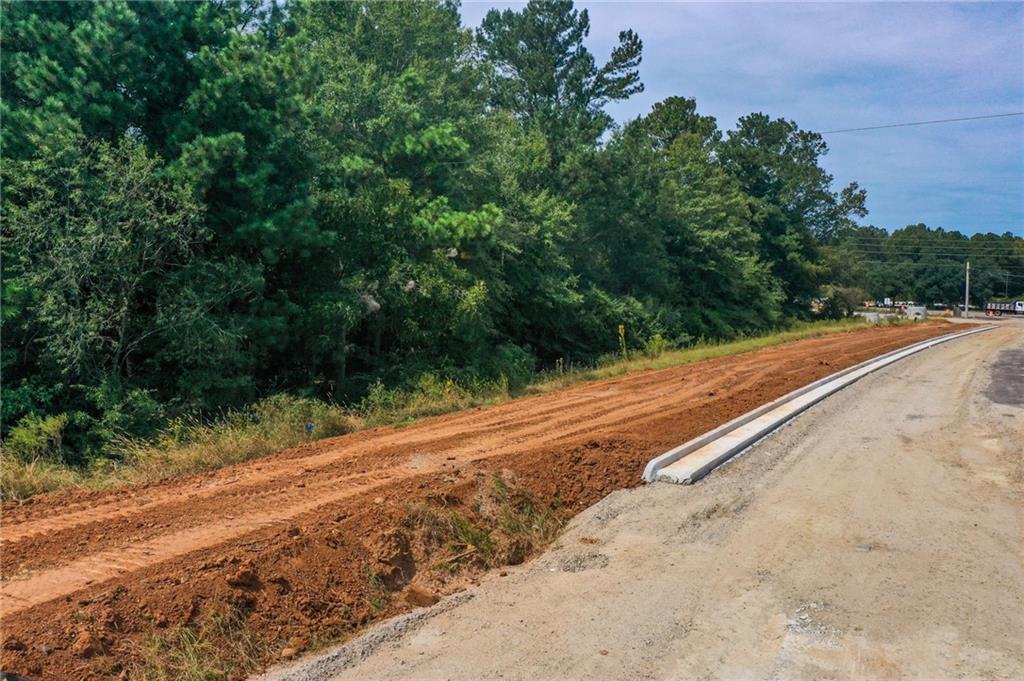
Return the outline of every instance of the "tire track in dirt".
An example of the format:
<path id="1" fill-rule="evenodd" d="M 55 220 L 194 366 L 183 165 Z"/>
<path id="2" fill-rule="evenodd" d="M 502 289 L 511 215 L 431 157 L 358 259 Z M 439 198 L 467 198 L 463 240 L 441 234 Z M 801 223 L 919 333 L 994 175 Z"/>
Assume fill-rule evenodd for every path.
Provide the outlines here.
<path id="1" fill-rule="evenodd" d="M 175 544 L 148 538 L 153 532 L 146 532 L 129 519 L 147 511 L 163 510 L 158 529 L 174 526 L 180 530 L 204 523 L 231 498 L 234 514 L 257 509 L 273 496 L 274 504 L 290 503 L 292 497 L 313 497 L 324 492 L 323 503 L 331 503 L 339 498 L 331 492 L 340 484 L 359 491 L 361 474 L 352 474 L 346 464 L 338 477 L 324 477 L 339 463 L 338 458 L 351 459 L 355 454 L 337 457 L 330 452 L 319 461 L 303 459 L 292 462 L 302 464 L 298 473 L 287 475 L 284 479 L 261 475 L 243 487 L 217 488 L 216 494 L 193 495 L 184 499 L 163 499 L 142 507 L 123 509 L 105 508 L 13 527 L 12 546 L 6 548 L 7 560 L 17 561 L 23 571 L 41 563 L 38 557 L 48 556 L 47 564 L 54 564 L 52 552 L 42 551 L 37 543 L 31 548 L 38 556 L 34 561 L 16 541 L 46 533 L 52 548 L 75 544 L 84 549 L 79 536 L 88 525 L 99 525 L 93 529 L 109 538 L 108 547 L 121 532 L 140 545 L 114 549 L 116 555 L 150 556 L 153 560 L 180 555 Z M 497 441 L 476 439 L 476 431 L 439 439 L 423 438 L 414 442 L 415 448 L 403 448 L 406 453 L 419 449 L 444 452 L 446 457 L 465 462 L 509 453 L 524 443 L 535 441 L 541 435 L 549 442 L 573 441 L 589 433 L 604 432 L 642 421 L 644 415 L 658 412 L 679 400 L 690 398 L 702 391 L 723 389 L 734 381 L 734 372 L 723 372 L 714 379 L 696 386 L 679 384 L 652 394 L 642 393 L 624 401 L 610 402 L 605 399 L 611 394 L 600 395 L 602 407 L 587 405 L 589 418 L 583 421 L 571 417 L 554 421 L 543 418 L 526 420 Z M 44 574 L 26 576 L 12 586 L 0 584 L 0 597 L 15 598 L 22 608 L 36 603 L 35 589 L 49 589 L 63 582 L 70 589 L 124 573 L 124 561 L 109 561 L 110 569 L 105 576 L 100 566 L 105 558 L 89 557 L 54 573 L 60 577 Z M 245 532 L 244 526 L 234 524 L 203 534 L 185 533 L 195 550 Z M 385 469 L 390 480 L 406 477 L 401 467 Z M 392 458 L 372 449 L 365 453 L 376 461 L 386 461 Z M 306 511 L 276 513 L 276 520 L 286 520 Z M 756 374 L 739 385 L 757 381 Z M 314 475 L 314 479 L 307 482 L 296 481 Z"/>

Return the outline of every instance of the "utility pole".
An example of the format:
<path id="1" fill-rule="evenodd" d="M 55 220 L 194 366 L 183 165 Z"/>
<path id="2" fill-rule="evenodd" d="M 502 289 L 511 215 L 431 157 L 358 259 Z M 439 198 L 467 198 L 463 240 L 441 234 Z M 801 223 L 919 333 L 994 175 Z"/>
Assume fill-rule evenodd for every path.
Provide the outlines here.
<path id="1" fill-rule="evenodd" d="M 970 265 L 969 260 L 966 263 L 965 289 L 964 308 L 964 316 L 965 318 L 969 317 L 969 297 L 970 275 Z"/>

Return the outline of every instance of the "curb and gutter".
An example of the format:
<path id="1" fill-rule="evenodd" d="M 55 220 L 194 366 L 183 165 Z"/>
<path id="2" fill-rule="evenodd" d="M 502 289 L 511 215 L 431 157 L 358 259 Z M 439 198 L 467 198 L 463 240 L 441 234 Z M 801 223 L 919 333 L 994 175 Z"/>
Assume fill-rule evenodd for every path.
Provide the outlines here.
<path id="1" fill-rule="evenodd" d="M 681 484 L 692 484 L 795 416 L 834 393 L 866 375 L 916 353 L 939 344 L 997 328 L 993 326 L 984 326 L 971 330 L 930 339 L 882 355 L 822 378 L 749 412 L 656 457 L 647 464 L 643 473 L 643 480 L 647 482 L 663 481 Z"/>

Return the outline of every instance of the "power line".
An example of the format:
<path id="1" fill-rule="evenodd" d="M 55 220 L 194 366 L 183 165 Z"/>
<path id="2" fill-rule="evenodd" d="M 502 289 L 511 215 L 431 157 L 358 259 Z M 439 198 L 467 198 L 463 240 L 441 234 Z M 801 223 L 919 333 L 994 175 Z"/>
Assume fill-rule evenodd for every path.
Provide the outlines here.
<path id="1" fill-rule="evenodd" d="M 855 264 L 867 264 L 888 265 L 898 267 L 917 267 L 939 269 L 951 269 L 961 270 L 963 266 L 962 263 L 947 262 L 945 263 L 931 263 L 900 261 L 891 261 L 863 259 Z M 1024 268 L 1024 267 L 984 267 L 984 272 L 993 273 L 1003 277 L 1024 278 L 1024 274 L 1014 274 L 1006 272 L 1006 270 L 1019 270 Z"/>
<path id="2" fill-rule="evenodd" d="M 896 128 L 969 121 L 1010 117 L 1024 115 L 1024 112 L 1009 112 L 1011 113 L 943 119 L 873 126 L 825 131 L 818 134 L 833 134 L 862 131 Z"/>
<path id="3" fill-rule="evenodd" d="M 843 249 L 853 253 L 877 253 L 885 255 L 945 255 L 957 257 L 972 258 L 1024 258 L 1024 253 L 1008 253 L 1004 251 L 950 251 L 914 249 L 902 249 L 862 247 L 854 246 Z"/>
<path id="4" fill-rule="evenodd" d="M 1012 236 L 1008 238 L 1000 236 L 993 239 L 934 239 L 926 237 L 890 236 L 873 237 L 869 236 L 851 236 L 839 238 L 839 242 L 856 242 L 889 243 L 899 244 L 904 243 L 918 243 L 942 245 L 989 245 L 1024 244 L 1024 237 Z"/>
<path id="5" fill-rule="evenodd" d="M 888 255 L 946 255 L 981 258 L 981 257 L 998 259 L 1003 258 L 1024 258 L 1024 253 L 1017 254 L 998 251 L 927 251 L 874 248 L 847 248 L 842 250 L 849 253 L 882 253 Z"/>

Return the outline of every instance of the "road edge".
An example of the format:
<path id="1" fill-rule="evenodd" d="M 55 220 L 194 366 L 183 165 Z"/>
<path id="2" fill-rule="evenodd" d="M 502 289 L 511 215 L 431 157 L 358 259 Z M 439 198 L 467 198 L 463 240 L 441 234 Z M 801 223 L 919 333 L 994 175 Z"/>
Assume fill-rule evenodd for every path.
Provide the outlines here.
<path id="1" fill-rule="evenodd" d="M 757 408 L 670 450 L 650 460 L 645 467 L 642 478 L 645 482 L 665 481 L 681 484 L 691 484 L 726 462 L 758 440 L 798 415 L 803 411 L 866 375 L 916 353 L 939 344 L 998 328 L 992 324 L 965 331 L 932 338 L 878 356 L 815 381 Z M 680 467 L 678 463 L 688 457 L 693 460 Z M 674 465 L 676 469 L 666 473 L 665 469 Z"/>

